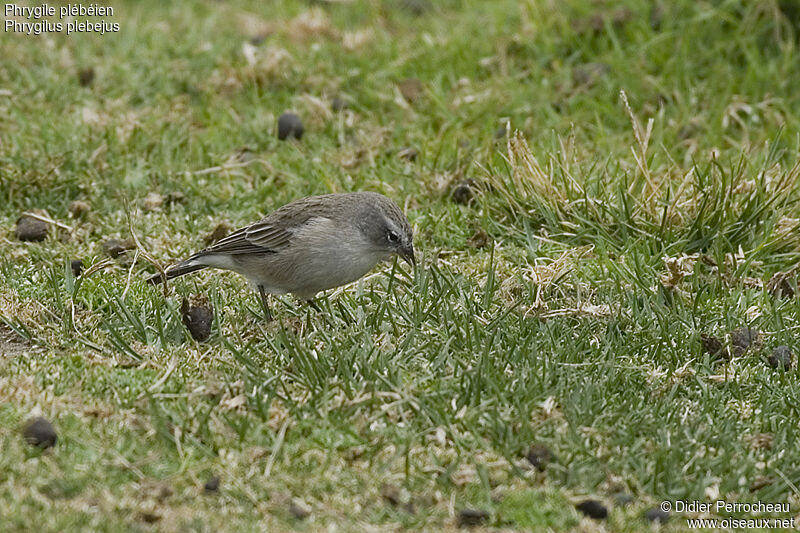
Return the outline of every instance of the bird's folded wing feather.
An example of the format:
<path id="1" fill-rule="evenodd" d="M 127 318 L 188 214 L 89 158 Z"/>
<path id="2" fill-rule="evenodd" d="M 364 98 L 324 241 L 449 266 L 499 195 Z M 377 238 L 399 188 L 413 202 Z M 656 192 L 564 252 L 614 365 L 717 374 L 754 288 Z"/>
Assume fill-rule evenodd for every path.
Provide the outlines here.
<path id="1" fill-rule="evenodd" d="M 292 236 L 292 228 L 280 228 L 262 221 L 238 230 L 217 242 L 212 246 L 202 251 L 201 254 L 213 254 L 217 253 L 228 254 L 268 253 L 275 252 L 289 244 Z"/>
<path id="2" fill-rule="evenodd" d="M 240 229 L 225 237 L 210 247 L 196 255 L 203 255 L 220 253 L 236 255 L 240 254 L 276 252 L 290 244 L 292 238 L 298 229 L 302 228 L 313 219 L 321 218 L 323 204 L 318 203 L 314 198 L 305 199 L 303 209 L 288 209 L 286 205 L 260 221 Z"/>

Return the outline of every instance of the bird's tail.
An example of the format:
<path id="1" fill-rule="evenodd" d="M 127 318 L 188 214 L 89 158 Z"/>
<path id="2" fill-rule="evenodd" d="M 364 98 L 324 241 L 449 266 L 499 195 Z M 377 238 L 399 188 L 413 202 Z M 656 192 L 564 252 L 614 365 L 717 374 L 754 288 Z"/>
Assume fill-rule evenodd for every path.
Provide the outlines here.
<path id="1" fill-rule="evenodd" d="M 208 265 L 200 264 L 191 258 L 182 262 L 167 268 L 162 276 L 162 273 L 158 273 L 147 279 L 148 283 L 155 285 L 174 278 L 206 268 Z"/>

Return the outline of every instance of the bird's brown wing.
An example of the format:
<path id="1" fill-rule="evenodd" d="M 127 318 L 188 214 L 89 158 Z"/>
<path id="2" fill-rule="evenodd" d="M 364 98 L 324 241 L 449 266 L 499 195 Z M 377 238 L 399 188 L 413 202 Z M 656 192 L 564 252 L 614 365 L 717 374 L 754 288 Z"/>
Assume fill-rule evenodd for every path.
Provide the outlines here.
<path id="1" fill-rule="evenodd" d="M 240 254 L 275 252 L 290 242 L 291 232 L 262 222 L 258 222 L 252 225 L 238 230 L 217 242 L 212 246 L 204 250 L 199 254 L 214 254 L 218 253 L 235 255 Z"/>
<path id="2" fill-rule="evenodd" d="M 225 237 L 210 247 L 197 254 L 202 255 L 219 253 L 236 255 L 240 254 L 277 252 L 282 248 L 289 245 L 296 229 L 300 228 L 311 219 L 322 215 L 325 211 L 325 203 L 318 197 L 312 197 L 299 200 L 280 208 L 262 220 L 240 229 Z"/>

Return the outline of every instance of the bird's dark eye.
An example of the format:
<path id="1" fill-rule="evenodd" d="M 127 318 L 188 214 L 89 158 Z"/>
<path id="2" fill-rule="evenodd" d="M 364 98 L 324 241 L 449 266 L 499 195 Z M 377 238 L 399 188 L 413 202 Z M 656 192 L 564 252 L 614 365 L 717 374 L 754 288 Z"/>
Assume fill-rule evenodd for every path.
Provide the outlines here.
<path id="1" fill-rule="evenodd" d="M 389 231 L 387 237 L 390 243 L 399 243 L 400 241 L 400 235 L 393 231 Z"/>

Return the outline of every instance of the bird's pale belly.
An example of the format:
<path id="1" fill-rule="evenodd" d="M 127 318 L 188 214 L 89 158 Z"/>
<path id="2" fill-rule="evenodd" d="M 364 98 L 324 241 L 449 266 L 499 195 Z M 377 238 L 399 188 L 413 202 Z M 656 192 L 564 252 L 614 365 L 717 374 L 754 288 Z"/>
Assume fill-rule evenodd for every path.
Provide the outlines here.
<path id="1" fill-rule="evenodd" d="M 313 294 L 353 282 L 362 277 L 375 267 L 385 256 L 385 254 L 349 254 L 346 249 L 337 249 L 325 254 L 316 253 L 309 257 L 297 268 L 304 272 L 292 280 L 295 287 L 290 292 L 295 293 L 302 298 L 306 295 Z"/>
<path id="2" fill-rule="evenodd" d="M 356 253 L 345 243 L 332 243 L 331 245 L 318 247 L 308 251 L 296 251 L 290 255 L 284 252 L 263 256 L 257 265 L 252 257 L 241 258 L 238 267 L 233 269 L 247 276 L 253 285 L 263 285 L 267 292 L 274 294 L 292 293 L 302 299 L 313 299 L 316 293 L 350 283 L 362 277 L 387 256 L 386 252 L 365 253 L 363 248 L 359 249 L 360 253 Z"/>

